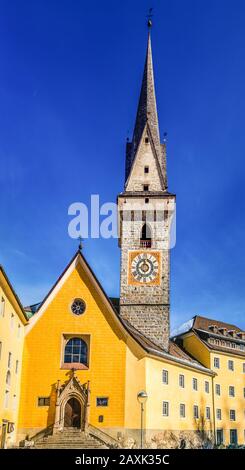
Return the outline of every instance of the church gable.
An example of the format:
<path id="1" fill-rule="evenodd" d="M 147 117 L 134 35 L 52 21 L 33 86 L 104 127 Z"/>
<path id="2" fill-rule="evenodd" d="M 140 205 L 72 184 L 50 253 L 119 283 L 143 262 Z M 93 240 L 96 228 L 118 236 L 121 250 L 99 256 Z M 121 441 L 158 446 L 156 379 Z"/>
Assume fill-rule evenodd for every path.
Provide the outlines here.
<path id="1" fill-rule="evenodd" d="M 36 312 L 30 320 L 30 323 L 27 328 L 27 337 L 32 330 L 41 328 L 43 323 L 55 326 L 57 329 L 69 332 L 73 329 L 74 333 L 78 330 L 90 331 L 94 330 L 99 321 L 107 324 L 107 328 L 112 329 L 115 334 L 120 337 L 125 335 L 122 325 L 101 286 L 95 277 L 81 253 L 79 251 L 67 267 L 41 304 Z"/>
<path id="2" fill-rule="evenodd" d="M 146 125 L 133 163 L 131 169 L 128 179 L 125 186 L 125 191 L 130 192 L 140 191 L 140 192 L 144 191 L 144 185 L 148 185 L 150 191 L 163 191 L 162 176 L 160 172 L 160 166 L 154 151 L 154 145 Z"/>

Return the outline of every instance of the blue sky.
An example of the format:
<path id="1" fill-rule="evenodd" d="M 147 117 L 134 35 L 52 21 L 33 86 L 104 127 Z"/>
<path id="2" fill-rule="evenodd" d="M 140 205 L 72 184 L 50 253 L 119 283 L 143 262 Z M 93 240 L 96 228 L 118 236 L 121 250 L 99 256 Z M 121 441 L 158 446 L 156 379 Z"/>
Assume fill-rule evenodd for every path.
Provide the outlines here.
<path id="1" fill-rule="evenodd" d="M 0 259 L 24 304 L 40 301 L 74 254 L 78 243 L 67 236 L 68 206 L 75 201 L 88 202 L 92 193 L 100 195 L 101 202 L 114 201 L 123 187 L 125 148 L 126 137 L 132 134 L 145 54 L 147 34 L 145 18 L 149 6 L 154 8 L 154 23 L 152 38 L 156 88 L 161 133 L 168 131 L 168 168 L 169 190 L 177 194 L 177 243 L 171 254 L 171 322 L 173 327 L 196 314 L 233 322 L 245 328 L 245 274 L 244 251 L 245 247 L 244 194 L 245 169 L 244 94 L 245 72 L 245 32 L 244 27 L 245 3 L 241 0 L 168 0 L 156 1 L 136 0 L 112 1 L 24 0 L 1 0 L 0 55 L 1 61 L 0 84 L 0 190 Z M 84 241 L 84 254 L 109 295 L 118 295 L 120 254 L 116 239 Z"/>

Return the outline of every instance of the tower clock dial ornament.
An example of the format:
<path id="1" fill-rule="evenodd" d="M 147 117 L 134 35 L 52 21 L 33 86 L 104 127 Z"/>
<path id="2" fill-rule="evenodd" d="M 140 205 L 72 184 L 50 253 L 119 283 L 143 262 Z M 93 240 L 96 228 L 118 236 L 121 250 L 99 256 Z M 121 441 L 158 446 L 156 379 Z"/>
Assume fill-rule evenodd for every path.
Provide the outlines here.
<path id="1" fill-rule="evenodd" d="M 129 252 L 129 284 L 138 285 L 155 285 L 159 283 L 159 278 L 160 262 L 159 264 L 160 252 Z"/>

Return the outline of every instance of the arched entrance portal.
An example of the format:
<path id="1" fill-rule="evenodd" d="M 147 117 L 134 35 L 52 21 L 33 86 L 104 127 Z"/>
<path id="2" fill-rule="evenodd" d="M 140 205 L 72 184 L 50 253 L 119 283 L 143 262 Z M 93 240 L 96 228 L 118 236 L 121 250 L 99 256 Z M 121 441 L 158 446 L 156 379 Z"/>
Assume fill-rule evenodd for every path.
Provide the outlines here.
<path id="1" fill-rule="evenodd" d="M 64 421 L 64 426 L 67 427 L 71 427 L 80 428 L 81 426 L 81 405 L 79 401 L 75 398 L 70 398 L 67 402 L 65 406 Z"/>

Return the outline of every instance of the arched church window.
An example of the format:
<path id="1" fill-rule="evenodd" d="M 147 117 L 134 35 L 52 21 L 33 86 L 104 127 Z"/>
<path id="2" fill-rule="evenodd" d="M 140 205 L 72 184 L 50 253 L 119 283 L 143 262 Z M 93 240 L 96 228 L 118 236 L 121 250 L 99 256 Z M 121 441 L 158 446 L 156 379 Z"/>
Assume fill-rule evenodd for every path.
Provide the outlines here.
<path id="1" fill-rule="evenodd" d="M 10 371 L 7 371 L 6 378 L 6 384 L 10 386 L 11 384 L 11 375 Z"/>
<path id="2" fill-rule="evenodd" d="M 151 229 L 150 227 L 146 222 L 143 226 L 141 231 L 140 246 L 146 248 L 150 248 L 151 246 L 152 239 L 151 236 Z"/>
<path id="3" fill-rule="evenodd" d="M 87 365 L 88 361 L 88 350 L 86 342 L 80 338 L 74 337 L 69 340 L 66 344 L 64 354 L 64 363 L 78 363 L 82 364 Z"/>

